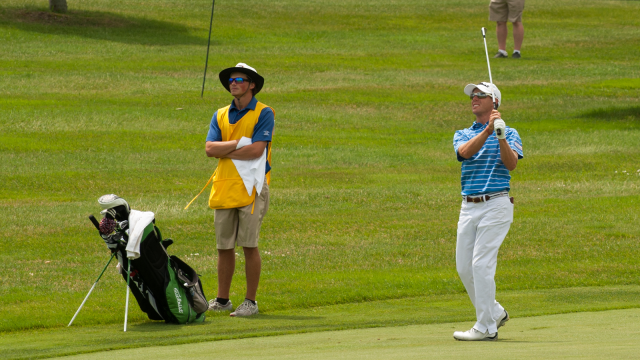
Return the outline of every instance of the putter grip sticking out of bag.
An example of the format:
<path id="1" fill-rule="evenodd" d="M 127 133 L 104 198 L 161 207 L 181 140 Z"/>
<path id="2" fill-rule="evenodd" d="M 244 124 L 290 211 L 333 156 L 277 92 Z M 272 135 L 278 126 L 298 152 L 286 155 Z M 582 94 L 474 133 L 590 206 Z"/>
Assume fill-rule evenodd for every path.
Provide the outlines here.
<path id="1" fill-rule="evenodd" d="M 89 218 L 98 231 L 100 231 L 100 225 L 96 218 L 95 219 L 94 215 L 90 215 Z"/>

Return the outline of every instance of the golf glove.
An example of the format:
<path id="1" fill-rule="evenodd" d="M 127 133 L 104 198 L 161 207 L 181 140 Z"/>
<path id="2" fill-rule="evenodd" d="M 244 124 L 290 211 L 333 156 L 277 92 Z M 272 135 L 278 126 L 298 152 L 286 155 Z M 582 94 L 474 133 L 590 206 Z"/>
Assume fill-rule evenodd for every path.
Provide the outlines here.
<path id="1" fill-rule="evenodd" d="M 496 119 L 498 120 L 494 120 L 494 130 L 498 139 L 505 139 L 506 137 L 506 126 L 505 122 L 501 119 Z"/>

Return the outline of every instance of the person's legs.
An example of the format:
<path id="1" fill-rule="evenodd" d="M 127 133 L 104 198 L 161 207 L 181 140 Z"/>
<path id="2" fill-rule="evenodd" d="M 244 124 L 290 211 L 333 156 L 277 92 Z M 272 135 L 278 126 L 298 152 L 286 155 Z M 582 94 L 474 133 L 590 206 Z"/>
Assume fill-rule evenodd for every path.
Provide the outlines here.
<path id="1" fill-rule="evenodd" d="M 522 15 L 524 8 L 525 4 L 525 0 L 507 0 L 508 4 L 508 21 L 512 23 L 513 27 L 514 49 L 515 52 L 519 53 L 522 45 L 524 34 L 524 28 L 522 24 Z"/>
<path id="2" fill-rule="evenodd" d="M 247 285 L 246 295 L 245 298 L 255 301 L 256 299 L 257 288 L 258 288 L 261 270 L 261 259 L 258 247 L 253 248 L 245 247 L 243 248 L 246 262 L 245 269 Z"/>
<path id="3" fill-rule="evenodd" d="M 229 299 L 229 293 L 233 275 L 235 270 L 235 249 L 218 249 L 218 263 L 217 267 L 218 275 L 218 287 L 217 298 Z"/>
<path id="4" fill-rule="evenodd" d="M 495 301 L 495 275 L 497 264 L 498 251 L 508 232 L 513 219 L 513 206 L 510 202 L 508 197 L 501 197 L 487 202 L 486 201 L 483 211 L 482 219 L 479 224 L 477 230 L 476 244 L 473 256 L 473 273 L 474 285 L 477 290 L 475 303 L 477 320 L 474 328 L 482 332 L 496 333 L 497 329 L 496 320 L 504 313 L 504 308 Z"/>
<path id="5" fill-rule="evenodd" d="M 474 283 L 472 263 L 476 236 L 476 229 L 478 220 L 473 217 L 474 209 L 476 205 L 472 203 L 467 203 L 463 201 L 461 208 L 457 232 L 456 255 L 456 267 L 460 278 L 472 302 L 475 307 L 475 299 L 476 295 Z"/>
<path id="6" fill-rule="evenodd" d="M 524 28 L 522 22 L 514 22 L 513 25 L 514 48 L 514 50 L 519 51 L 520 51 L 523 42 L 524 34 Z M 505 36 L 506 38 L 506 33 Z"/>
<path id="7" fill-rule="evenodd" d="M 257 195 L 254 203 L 239 209 L 239 216 L 238 237 L 237 241 L 238 245 L 243 247 L 246 263 L 245 269 L 246 273 L 247 287 L 246 298 L 255 301 L 261 270 L 261 259 L 258 248 L 259 235 L 263 218 L 268 210 L 269 200 L 269 188 L 265 180 L 260 196 Z"/>
<path id="8" fill-rule="evenodd" d="M 497 21 L 496 33 L 497 35 L 499 50 L 506 51 L 506 41 L 508 34 L 507 22 L 505 21 Z"/>
<path id="9" fill-rule="evenodd" d="M 483 282 L 476 279 L 479 276 L 484 276 L 480 273 L 476 274 L 476 269 L 477 263 L 475 257 L 478 247 L 482 247 L 479 237 L 479 224 L 483 219 L 482 215 L 486 213 L 486 203 L 471 203 L 463 202 L 458 225 L 458 233 L 456 251 L 456 264 L 459 275 L 476 310 L 476 314 L 478 314 L 479 304 L 479 299 L 485 291 Z M 453 336 L 456 340 L 471 341 L 490 341 L 497 340 L 497 332 L 488 333 L 486 328 L 483 329 L 476 327 L 477 323 L 473 328 L 467 331 L 458 331 L 454 332 Z"/>
<path id="10" fill-rule="evenodd" d="M 216 241 L 218 253 L 218 262 L 217 266 L 218 274 L 218 287 L 217 298 L 229 299 L 229 292 L 235 268 L 235 248 L 239 222 L 237 209 L 216 209 L 214 215 L 214 223 L 216 235 Z"/>
<path id="11" fill-rule="evenodd" d="M 507 23 L 509 11 L 508 0 L 491 0 L 489 7 L 489 21 L 496 21 L 496 32 L 500 51 L 496 55 L 496 57 L 503 57 L 507 57 L 506 48 L 506 40 L 508 33 L 507 27 Z M 500 54 L 504 55 L 505 56 L 500 56 Z"/>

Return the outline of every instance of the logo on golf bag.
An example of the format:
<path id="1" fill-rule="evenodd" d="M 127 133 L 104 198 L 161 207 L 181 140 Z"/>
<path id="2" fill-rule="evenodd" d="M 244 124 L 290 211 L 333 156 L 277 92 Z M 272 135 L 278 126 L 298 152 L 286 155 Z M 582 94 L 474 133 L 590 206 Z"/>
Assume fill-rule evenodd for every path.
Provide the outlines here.
<path id="1" fill-rule="evenodd" d="M 178 290 L 177 288 L 174 288 L 174 293 L 176 296 L 176 297 L 178 308 L 179 313 L 183 313 L 183 309 L 181 304 L 182 300 Z"/>

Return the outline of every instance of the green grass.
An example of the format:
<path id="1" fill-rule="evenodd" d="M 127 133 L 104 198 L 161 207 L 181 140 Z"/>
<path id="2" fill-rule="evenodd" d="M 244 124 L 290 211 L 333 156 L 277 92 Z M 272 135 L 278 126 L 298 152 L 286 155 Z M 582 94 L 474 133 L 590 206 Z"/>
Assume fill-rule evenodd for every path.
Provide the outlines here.
<path id="1" fill-rule="evenodd" d="M 229 359 L 261 358 L 260 359 L 420 359 L 426 358 L 455 359 L 476 357 L 498 359 L 627 359 L 637 357 L 637 337 L 639 330 L 640 309 L 590 313 L 579 313 L 545 316 L 511 320 L 501 332 L 498 342 L 473 343 L 453 341 L 452 332 L 469 328 L 469 323 L 450 323 L 393 327 L 359 330 L 339 331 L 214 342 L 168 346 L 156 346 L 140 349 L 103 352 L 69 357 L 64 359 L 87 359 L 91 360 L 119 358 L 124 359 L 174 359 L 178 353 L 193 359 L 209 359 L 223 353 Z"/>
<path id="2" fill-rule="evenodd" d="M 256 67 L 267 81 L 258 98 L 277 110 L 273 147 L 272 202 L 260 235 L 263 269 L 258 299 L 264 315 L 323 306 L 430 296 L 466 296 L 455 270 L 455 238 L 459 204 L 459 165 L 452 150 L 453 131 L 469 126 L 474 119 L 461 89 L 468 83 L 488 79 L 480 26 L 489 28 L 488 44 L 491 54 L 497 48 L 485 3 L 472 0 L 425 1 L 343 1 L 339 7 L 330 1 L 217 2 L 205 99 L 199 98 L 211 3 L 204 1 L 70 1 L 69 15 L 48 15 L 42 1 L 5 0 L 0 7 L 0 178 L 0 330 L 14 335 L 30 329 L 56 329 L 65 327 L 109 256 L 86 216 L 98 212 L 97 197 L 113 192 L 127 199 L 134 209 L 154 211 L 163 234 L 176 240 L 170 251 L 190 263 L 202 276 L 207 296 L 215 296 L 216 272 L 213 218 L 203 195 L 186 212 L 182 208 L 201 189 L 216 165 L 204 155 L 203 146 L 211 114 L 232 100 L 216 80 L 218 71 L 241 61 Z M 492 60 L 493 77 L 504 95 L 501 112 L 507 124 L 519 130 L 526 155 L 512 174 L 512 193 L 516 199 L 515 221 L 500 253 L 497 278 L 498 292 L 636 285 L 639 277 L 640 123 L 640 24 L 637 18 L 640 3 L 632 1 L 530 1 L 526 2 L 523 59 Z M 110 268 L 75 323 L 78 327 L 115 326 L 121 322 L 124 284 Z M 238 304 L 244 296 L 243 259 L 240 255 L 230 297 Z M 134 323 L 144 322 L 145 316 L 135 307 L 129 316 Z"/>
<path id="3" fill-rule="evenodd" d="M 5 359 L 44 358 L 77 354 L 88 357 L 88 353 L 109 351 L 108 356 L 113 356 L 112 350 L 150 347 L 142 353 L 158 355 L 157 346 L 169 346 L 163 352 L 178 354 L 170 345 L 216 342 L 214 345 L 197 345 L 205 348 L 209 346 L 219 347 L 222 340 L 277 336 L 313 332 L 383 327 L 383 332 L 394 331 L 388 327 L 465 322 L 456 326 L 458 330 L 471 328 L 475 319 L 475 313 L 466 294 L 459 293 L 447 295 L 436 295 L 316 307 L 309 309 L 289 309 L 272 311 L 248 318 L 237 319 L 229 317 L 226 313 L 210 314 L 204 324 L 186 326 L 166 325 L 158 322 L 140 321 L 128 323 L 127 332 L 123 332 L 122 313 L 118 324 L 98 324 L 57 328 L 27 330 L 19 332 L 20 342 L 15 341 L 16 332 L 1 333 L 0 348 Z M 543 314 L 556 314 L 576 312 L 590 312 L 637 307 L 637 300 L 640 293 L 640 286 L 623 286 L 619 287 L 595 287 L 516 291 L 502 291 L 497 300 L 506 305 L 513 319 L 500 333 L 501 339 L 515 341 L 531 341 L 532 333 L 521 334 L 511 326 L 514 322 L 522 321 L 537 323 L 539 327 L 547 324 L 547 320 L 537 318 Z M 420 331 L 421 336 L 445 337 L 450 346 L 454 342 L 451 338 L 452 331 L 450 323 L 445 329 Z M 607 328 L 607 339 L 616 336 L 608 333 L 609 326 L 635 328 L 631 317 L 621 322 L 611 318 Z M 119 303 L 124 302 L 124 293 L 116 298 Z M 95 299 L 86 303 L 92 306 L 101 301 Z M 312 335 L 320 339 L 325 335 Z M 319 351 L 318 356 L 327 356 Z M 583 317 L 597 316 L 588 314 Z M 304 349 L 301 343 L 300 352 Z"/>

